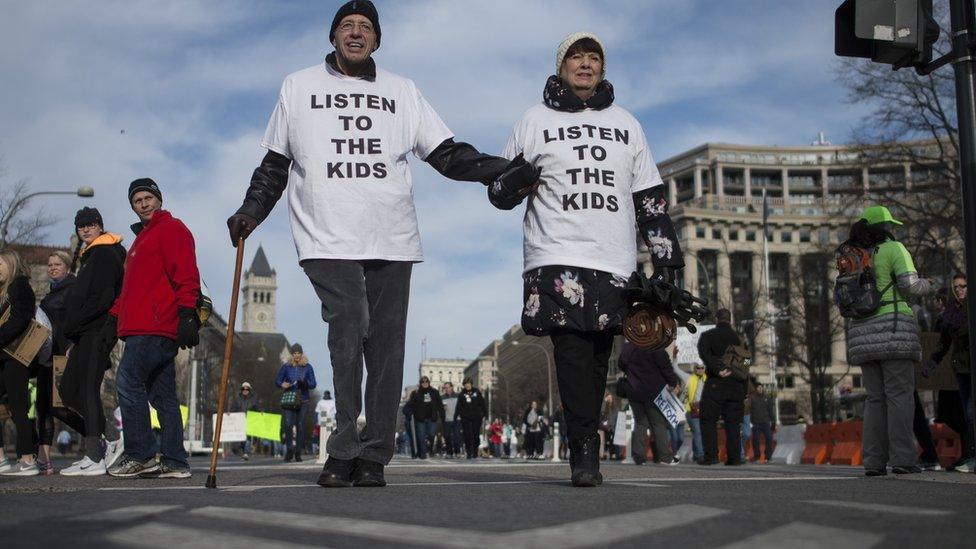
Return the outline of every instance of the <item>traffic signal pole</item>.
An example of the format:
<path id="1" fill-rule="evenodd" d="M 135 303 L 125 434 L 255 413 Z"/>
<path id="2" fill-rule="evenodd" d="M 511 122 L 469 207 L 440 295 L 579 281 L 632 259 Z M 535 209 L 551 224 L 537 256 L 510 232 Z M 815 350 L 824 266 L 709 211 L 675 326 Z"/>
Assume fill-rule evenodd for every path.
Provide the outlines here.
<path id="1" fill-rule="evenodd" d="M 953 50 L 959 138 L 961 180 L 963 204 L 965 261 L 967 277 L 976 276 L 976 94 L 974 86 L 976 82 L 976 61 L 973 57 L 973 26 L 976 19 L 976 0 L 951 0 L 951 40 Z M 971 389 L 968 415 L 976 414 L 976 346 L 970 345 L 970 377 Z M 967 291 L 968 325 L 969 334 L 976 334 L 976 291 Z M 976 441 L 976 421 L 967 427 L 974 430 L 973 436 Z"/>

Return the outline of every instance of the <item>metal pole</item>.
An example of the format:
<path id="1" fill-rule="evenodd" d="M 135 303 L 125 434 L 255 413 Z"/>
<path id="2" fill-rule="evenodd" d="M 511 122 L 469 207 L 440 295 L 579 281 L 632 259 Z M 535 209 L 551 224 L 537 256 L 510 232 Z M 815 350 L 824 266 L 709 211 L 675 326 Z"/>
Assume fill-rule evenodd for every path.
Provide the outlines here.
<path id="1" fill-rule="evenodd" d="M 778 379 L 776 373 L 776 348 L 775 325 L 772 312 L 772 302 L 770 292 L 769 261 L 768 232 L 764 225 L 763 236 L 763 275 L 766 294 L 766 320 L 769 337 L 769 367 L 771 379 L 776 390 L 774 400 L 774 425 L 780 425 L 780 408 Z M 766 189 L 763 188 L 762 193 L 764 204 L 766 203 Z"/>
<path id="2" fill-rule="evenodd" d="M 969 45 L 974 33 L 970 28 L 976 18 L 976 11 L 973 0 L 951 0 L 951 21 L 953 49 L 959 136 L 961 179 L 963 202 L 964 234 L 966 271 L 971 278 L 976 271 L 976 200 L 976 97 L 974 97 L 974 74 L 976 66 L 972 57 L 972 50 Z M 968 321 L 969 333 L 976 333 L 976 291 L 969 291 L 967 295 Z M 970 345 L 970 364 L 976 364 L 976 347 Z M 976 395 L 976 371 L 970 377 L 972 395 Z M 976 407 L 976 399 L 970 397 L 970 406 Z M 973 430 L 976 438 L 976 425 L 969 425 Z"/>
<path id="3" fill-rule="evenodd" d="M 191 362 L 190 396 L 189 401 L 189 408 L 190 412 L 188 420 L 189 444 L 189 451 L 191 455 L 198 439 L 196 431 L 198 427 L 197 390 L 197 382 L 198 360 L 194 358 Z"/>

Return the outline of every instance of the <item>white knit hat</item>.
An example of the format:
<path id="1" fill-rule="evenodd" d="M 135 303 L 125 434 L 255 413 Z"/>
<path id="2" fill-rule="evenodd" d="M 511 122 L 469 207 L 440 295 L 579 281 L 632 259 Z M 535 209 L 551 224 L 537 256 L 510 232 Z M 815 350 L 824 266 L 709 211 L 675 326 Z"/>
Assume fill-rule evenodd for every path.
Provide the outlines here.
<path id="1" fill-rule="evenodd" d="M 603 53 L 603 74 L 605 74 L 606 64 L 606 51 L 601 41 L 595 34 L 587 32 L 578 32 L 569 35 L 562 41 L 557 49 L 556 56 L 556 70 L 555 74 L 559 75 L 562 64 L 565 56 L 570 47 L 576 42 L 585 38 L 589 38 L 598 43 Z"/>

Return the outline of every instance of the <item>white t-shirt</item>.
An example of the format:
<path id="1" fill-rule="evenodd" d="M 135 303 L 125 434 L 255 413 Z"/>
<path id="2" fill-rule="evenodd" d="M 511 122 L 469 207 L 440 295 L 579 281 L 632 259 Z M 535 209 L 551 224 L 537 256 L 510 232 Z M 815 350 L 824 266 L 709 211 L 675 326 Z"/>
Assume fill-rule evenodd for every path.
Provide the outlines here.
<path id="1" fill-rule="evenodd" d="M 322 399 L 318 401 L 315 410 L 321 419 L 323 414 L 327 414 L 329 418 L 335 419 L 336 413 L 336 407 L 334 399 Z"/>
<path id="2" fill-rule="evenodd" d="M 541 169 L 541 185 L 529 199 L 524 221 L 524 271 L 548 265 L 564 265 L 595 269 L 627 277 L 635 270 L 637 262 L 635 216 L 632 193 L 664 183 L 652 158 L 640 123 L 626 110 L 613 105 L 603 110 L 586 110 L 575 113 L 556 111 L 540 103 L 528 110 L 517 124 L 502 155 L 510 159 L 522 152 L 530 164 Z"/>
<path id="3" fill-rule="evenodd" d="M 379 69 L 373 82 L 343 75 L 324 63 L 291 74 L 285 79 L 261 145 L 292 159 L 287 188 L 292 230 L 300 260 L 324 258 L 422 261 L 423 257 L 415 212 L 407 153 L 424 160 L 439 144 L 454 136 L 410 80 Z"/>

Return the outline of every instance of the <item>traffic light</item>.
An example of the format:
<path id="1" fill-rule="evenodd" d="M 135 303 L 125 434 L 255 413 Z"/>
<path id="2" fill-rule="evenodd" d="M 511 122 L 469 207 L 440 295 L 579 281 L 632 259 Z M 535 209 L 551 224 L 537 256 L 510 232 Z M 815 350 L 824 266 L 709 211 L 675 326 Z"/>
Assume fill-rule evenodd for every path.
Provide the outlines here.
<path id="1" fill-rule="evenodd" d="M 932 14 L 932 0 L 845 0 L 835 12 L 835 54 L 839 56 L 869 58 L 876 62 L 893 65 L 895 69 L 912 66 L 920 70 L 932 60 L 932 48 L 939 35 L 939 27 Z"/>

